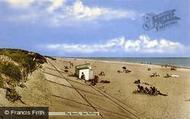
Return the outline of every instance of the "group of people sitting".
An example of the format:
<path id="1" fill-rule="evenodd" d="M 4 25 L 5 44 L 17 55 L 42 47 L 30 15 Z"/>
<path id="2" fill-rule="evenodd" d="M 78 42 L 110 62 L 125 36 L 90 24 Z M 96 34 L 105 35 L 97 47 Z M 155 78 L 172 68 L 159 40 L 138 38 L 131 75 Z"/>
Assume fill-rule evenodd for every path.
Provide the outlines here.
<path id="1" fill-rule="evenodd" d="M 156 87 L 152 86 L 149 85 L 151 84 L 145 83 L 141 83 L 140 80 L 137 80 L 133 83 L 137 84 L 137 90 L 135 90 L 139 93 L 147 94 L 153 96 L 160 95 L 167 96 L 167 94 L 164 94 L 159 91 Z"/>
<path id="2" fill-rule="evenodd" d="M 158 89 L 153 86 L 154 87 L 144 87 L 138 84 L 137 87 L 137 91 L 138 93 L 142 93 L 156 96 L 156 95 L 160 94 L 160 91 L 158 90 L 156 90 Z"/>
<path id="3" fill-rule="evenodd" d="M 167 65 L 161 65 L 161 67 L 165 67 L 165 68 L 169 67 L 171 69 L 169 70 L 173 70 L 176 71 L 177 69 L 177 67 L 173 65 L 169 64 L 165 64 Z"/>
<path id="4" fill-rule="evenodd" d="M 124 66 L 122 68 L 122 72 L 121 70 L 117 70 L 117 73 L 128 73 L 132 72 L 132 71 L 128 69 Z"/>
<path id="5" fill-rule="evenodd" d="M 163 77 L 166 78 L 171 78 L 169 77 L 177 78 L 180 76 L 176 74 L 168 74 L 168 73 Z M 160 74 L 156 72 L 152 73 L 150 76 L 151 78 L 156 77 L 160 77 Z"/>
<path id="6" fill-rule="evenodd" d="M 155 72 L 151 74 L 150 77 L 160 77 L 160 74 L 156 72 Z"/>

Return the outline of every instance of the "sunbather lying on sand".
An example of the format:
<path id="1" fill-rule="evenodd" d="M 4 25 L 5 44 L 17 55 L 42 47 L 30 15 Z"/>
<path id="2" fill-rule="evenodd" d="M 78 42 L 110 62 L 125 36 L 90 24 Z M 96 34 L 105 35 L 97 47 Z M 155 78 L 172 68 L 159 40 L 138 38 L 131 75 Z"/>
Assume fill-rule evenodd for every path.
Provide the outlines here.
<path id="1" fill-rule="evenodd" d="M 163 77 L 166 78 L 170 78 L 168 77 L 178 78 L 180 76 L 176 74 L 168 74 L 167 72 L 166 76 Z"/>

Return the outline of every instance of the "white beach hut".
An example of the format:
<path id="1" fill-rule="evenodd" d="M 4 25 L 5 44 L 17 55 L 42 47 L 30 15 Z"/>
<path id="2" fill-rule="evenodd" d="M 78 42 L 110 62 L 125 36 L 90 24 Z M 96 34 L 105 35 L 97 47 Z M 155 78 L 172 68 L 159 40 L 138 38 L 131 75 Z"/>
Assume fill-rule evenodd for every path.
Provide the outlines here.
<path id="1" fill-rule="evenodd" d="M 78 78 L 81 79 L 82 73 L 85 75 L 85 80 L 93 79 L 93 72 L 91 67 L 89 63 L 86 64 L 78 65 L 75 67 L 75 72 Z"/>

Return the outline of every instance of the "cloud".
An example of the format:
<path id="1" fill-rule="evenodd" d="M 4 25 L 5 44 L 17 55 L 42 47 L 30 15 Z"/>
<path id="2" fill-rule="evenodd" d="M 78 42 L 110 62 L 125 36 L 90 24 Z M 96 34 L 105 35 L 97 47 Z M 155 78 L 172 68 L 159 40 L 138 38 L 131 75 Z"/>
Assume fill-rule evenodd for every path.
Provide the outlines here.
<path id="1" fill-rule="evenodd" d="M 186 47 L 184 45 L 178 42 L 174 42 L 166 39 L 151 39 L 149 36 L 145 35 L 141 35 L 138 39 L 134 40 L 129 40 L 124 37 L 121 37 L 109 40 L 107 42 L 100 44 L 68 44 L 64 43 L 56 44 L 48 44 L 44 46 L 42 46 L 49 50 L 66 52 L 71 53 L 86 53 L 105 52 L 129 52 L 148 53 L 165 53 L 165 54 L 169 53 L 173 53 L 176 51 L 182 50 Z"/>
<path id="2" fill-rule="evenodd" d="M 122 44 L 120 44 L 122 39 L 118 40 L 114 39 L 114 40 L 109 41 L 104 44 L 94 44 L 90 45 L 84 44 L 64 44 L 66 43 L 60 44 L 51 44 L 44 46 L 48 49 L 53 50 L 59 50 L 67 52 L 75 52 L 88 53 L 99 52 L 103 52 L 114 51 L 114 48 L 121 45 Z"/>
<path id="3" fill-rule="evenodd" d="M 140 14 L 133 10 L 120 9 L 116 9 L 107 7 L 89 6 L 84 4 L 81 0 L 76 0 L 70 4 L 65 0 L 7 0 L 6 3 L 13 8 L 24 8 L 23 12 L 19 11 L 18 13 L 14 12 L 13 16 L 12 14 L 8 15 L 8 18 L 12 20 L 10 21 L 22 22 L 20 23 L 25 22 L 29 23 L 29 21 L 37 23 L 42 23 L 49 24 L 53 26 L 57 26 L 66 25 L 69 23 L 73 24 L 74 23 L 80 23 L 78 24 L 89 22 L 96 22 L 104 20 L 104 21 L 120 19 L 128 19 L 133 20 L 137 19 L 140 15 Z M 25 15 L 25 19 L 21 19 L 24 17 Z M 31 21 L 30 17 L 31 18 L 33 19 Z M 16 11 L 17 9 L 14 10 Z M 35 13 L 35 18 L 34 16 Z"/>
<path id="4" fill-rule="evenodd" d="M 7 2 L 11 7 L 22 8 L 26 8 L 30 6 L 31 6 L 34 1 L 35 0 L 7 0 Z"/>
<path id="5" fill-rule="evenodd" d="M 142 35 L 138 37 L 140 38 L 136 40 L 126 40 L 124 47 L 124 50 L 127 51 L 146 52 L 144 53 L 171 53 L 181 49 L 181 51 L 184 47 L 184 45 L 182 45 L 182 44 L 178 42 L 174 42 L 163 38 L 161 39 L 152 39 L 148 36 L 146 35 Z"/>
<path id="6" fill-rule="evenodd" d="M 82 5 L 84 4 L 80 1 L 76 1 L 73 5 L 73 6 L 69 8 L 69 11 L 71 11 L 70 14 L 71 14 L 75 17 L 79 19 L 88 18 L 94 18 L 100 16 L 105 13 L 105 11 L 107 10 L 96 7 L 92 8 Z"/>
<path id="7" fill-rule="evenodd" d="M 65 0 L 52 0 L 52 1 L 51 5 L 47 8 L 47 11 L 51 13 L 55 11 L 54 10 L 61 8 L 63 6 L 65 2 Z"/>
<path id="8" fill-rule="evenodd" d="M 131 18 L 133 17 L 134 19 L 135 15 L 135 12 L 131 11 L 118 10 L 114 10 L 109 8 L 91 7 L 86 6 L 79 0 L 77 1 L 72 5 L 74 6 L 69 7 L 68 11 L 70 11 L 70 14 L 74 17 L 78 19 L 89 20 L 100 18 L 107 19 L 111 19 L 131 17 Z"/>

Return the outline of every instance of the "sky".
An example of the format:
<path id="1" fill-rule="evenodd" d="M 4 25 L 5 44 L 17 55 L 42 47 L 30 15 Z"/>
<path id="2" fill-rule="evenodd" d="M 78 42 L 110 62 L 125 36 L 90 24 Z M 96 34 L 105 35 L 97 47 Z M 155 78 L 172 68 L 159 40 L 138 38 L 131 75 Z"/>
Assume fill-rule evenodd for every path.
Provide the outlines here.
<path id="1" fill-rule="evenodd" d="M 45 55 L 55 56 L 78 57 L 189 57 L 190 43 L 190 0 L 115 0 L 0 0 L 0 48 L 18 48 L 38 52 Z M 180 18 L 175 24 L 169 25 L 162 29 L 157 30 L 154 28 L 147 30 L 142 27 L 145 23 L 145 16 L 150 13 L 154 16 L 169 10 L 172 10 L 175 9 L 175 16 Z"/>

